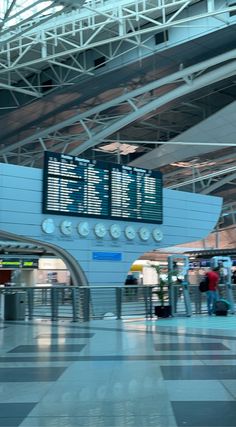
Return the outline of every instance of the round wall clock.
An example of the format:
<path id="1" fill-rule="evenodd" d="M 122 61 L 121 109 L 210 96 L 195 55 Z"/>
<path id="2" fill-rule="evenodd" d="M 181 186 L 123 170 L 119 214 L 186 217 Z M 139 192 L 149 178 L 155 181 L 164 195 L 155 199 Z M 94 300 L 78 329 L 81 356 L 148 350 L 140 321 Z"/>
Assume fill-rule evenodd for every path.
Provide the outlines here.
<path id="1" fill-rule="evenodd" d="M 135 238 L 136 234 L 136 233 L 135 229 L 131 226 L 127 226 L 125 229 L 125 235 L 127 239 L 131 240 Z"/>
<path id="2" fill-rule="evenodd" d="M 154 240 L 157 240 L 155 241 L 160 242 L 163 238 L 163 233 L 159 228 L 155 228 L 152 233 Z"/>
<path id="3" fill-rule="evenodd" d="M 87 221 L 83 221 L 78 224 L 77 229 L 78 232 L 81 236 L 86 237 L 89 233 L 90 229 L 89 231 L 89 225 Z"/>
<path id="4" fill-rule="evenodd" d="M 117 224 L 112 224 L 110 227 L 110 232 L 111 236 L 115 239 L 118 239 L 120 237 L 121 233 L 121 229 L 119 225 Z"/>
<path id="5" fill-rule="evenodd" d="M 139 230 L 139 234 L 140 238 L 144 241 L 147 241 L 148 240 L 150 236 L 150 232 L 148 228 L 144 227 L 141 227 Z"/>
<path id="6" fill-rule="evenodd" d="M 100 238 L 104 237 L 105 236 L 107 231 L 105 225 L 102 223 L 97 223 L 95 226 L 94 231 L 96 236 Z"/>
<path id="7" fill-rule="evenodd" d="M 44 219 L 41 226 L 42 226 L 42 229 L 45 233 L 50 234 L 54 232 L 55 230 L 55 226 L 54 222 L 52 218 L 46 218 L 48 219 Z"/>
<path id="8" fill-rule="evenodd" d="M 72 233 L 72 222 L 69 220 L 64 220 L 60 225 L 61 232 L 65 235 L 71 235 Z"/>

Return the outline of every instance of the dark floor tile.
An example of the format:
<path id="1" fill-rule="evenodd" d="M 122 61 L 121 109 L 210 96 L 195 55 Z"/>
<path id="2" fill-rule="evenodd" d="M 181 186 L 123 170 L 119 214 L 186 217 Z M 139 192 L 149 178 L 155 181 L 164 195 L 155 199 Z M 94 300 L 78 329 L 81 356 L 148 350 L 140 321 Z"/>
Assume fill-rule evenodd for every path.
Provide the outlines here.
<path id="1" fill-rule="evenodd" d="M 25 417 L 21 418 L 22 417 L 16 417 L 12 418 L 0 418 L 0 427 L 17 427 L 21 424 Z"/>
<path id="2" fill-rule="evenodd" d="M 197 333 L 182 332 L 182 333 L 178 331 L 176 332 L 164 332 L 157 331 L 156 333 L 161 335 L 163 334 L 166 336 L 170 335 L 171 336 L 181 336 L 197 338 L 205 338 L 209 339 L 230 340 L 236 340 L 236 336 L 219 335 L 215 334 Z"/>
<path id="3" fill-rule="evenodd" d="M 35 353 L 42 352 L 80 352 L 85 346 L 85 344 L 71 344 L 59 343 L 57 344 L 44 344 L 36 345 L 38 344 L 32 345 L 21 345 L 16 347 L 8 352 L 9 353 L 32 353 L 37 352 Z"/>
<path id="4" fill-rule="evenodd" d="M 81 360 L 79 356 L 80 355 L 71 356 L 66 354 L 64 355 L 54 356 L 50 354 L 46 355 L 47 356 L 42 355 L 42 357 L 39 353 L 39 355 L 31 356 L 33 355 L 27 356 L 17 356 L 17 354 L 14 358 L 13 356 L 8 356 L 0 357 L 0 363 L 18 363 L 23 362 L 21 363 L 30 362 L 40 363 L 45 362 L 53 362 L 60 361 L 58 362 L 76 361 Z M 83 361 L 83 356 L 82 359 Z"/>
<path id="5" fill-rule="evenodd" d="M 236 340 L 236 336 L 230 335 L 222 335 L 215 333 L 206 333 L 202 331 L 200 333 L 190 332 L 180 332 L 179 329 L 173 331 L 173 327 L 171 331 L 169 329 L 165 330 L 163 330 L 164 328 L 159 329 L 149 330 L 144 327 L 141 329 L 135 329 L 129 326 L 129 328 L 124 330 L 129 333 L 138 333 L 145 334 L 158 335 L 167 337 L 170 336 L 174 336 L 178 337 L 180 336 L 196 338 L 204 338 L 224 340 Z"/>
<path id="6" fill-rule="evenodd" d="M 236 379 L 236 366 L 230 365 L 229 366 L 225 365 L 200 365 L 202 366 L 196 365 L 188 365 L 182 366 L 184 365 L 172 366 L 161 366 L 162 375 L 165 380 L 211 380 L 232 379 Z"/>
<path id="7" fill-rule="evenodd" d="M 236 427 L 236 401 L 219 401 L 215 402 L 211 401 L 201 401 L 196 402 L 188 401 L 173 401 L 172 404 L 173 410 L 176 420 L 177 426 L 180 427 Z"/>
<path id="8" fill-rule="evenodd" d="M 49 338 L 53 339 L 58 338 L 90 338 L 94 336 L 94 333 L 54 333 L 50 334 L 41 334 L 36 337 L 37 338 Z"/>
<path id="9" fill-rule="evenodd" d="M 34 407 L 36 403 L 0 403 L 0 426 L 3 427 L 17 427 L 21 424 L 24 419 Z"/>
<path id="10" fill-rule="evenodd" d="M 14 416 L 19 417 L 24 417 L 33 409 L 36 404 L 37 403 L 26 402 L 28 403 L 0 403 L 0 418 L 5 418 Z"/>
<path id="11" fill-rule="evenodd" d="M 223 344 L 221 343 L 210 343 L 212 342 L 206 343 L 190 343 L 180 342 L 178 343 L 159 343 L 154 345 L 155 350 L 160 351 L 199 351 L 206 350 L 204 351 L 217 350 L 229 350 L 229 348 Z"/>
<path id="12" fill-rule="evenodd" d="M 167 354 L 165 353 L 161 355 L 125 355 L 127 356 L 119 355 L 90 356 L 70 355 L 66 354 L 60 355 L 50 355 L 52 354 L 44 355 L 37 354 L 34 356 L 31 355 L 27 356 L 6 356 L 0 357 L 0 363 L 11 363 L 38 362 L 36 363 L 59 361 L 65 362 L 76 361 L 123 361 L 146 361 L 157 360 L 159 361 L 164 360 L 166 361 L 171 360 L 171 361 L 188 360 L 236 360 L 236 354 L 206 354 L 202 355 L 192 354 Z"/>
<path id="13" fill-rule="evenodd" d="M 4 368 L 0 368 L 0 382 L 45 382 L 56 381 L 65 370 L 65 367 L 18 367 L 10 368 L 6 367 Z"/>

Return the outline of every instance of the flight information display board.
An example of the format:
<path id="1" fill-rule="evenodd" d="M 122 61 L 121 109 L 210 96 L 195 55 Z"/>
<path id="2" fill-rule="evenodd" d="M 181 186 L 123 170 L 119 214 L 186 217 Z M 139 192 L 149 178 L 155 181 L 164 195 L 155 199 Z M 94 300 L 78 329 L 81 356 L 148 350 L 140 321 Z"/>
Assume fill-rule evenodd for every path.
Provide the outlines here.
<path id="1" fill-rule="evenodd" d="M 68 155 L 48 152 L 45 152 L 44 180 L 44 195 L 43 212 L 60 213 L 74 215 L 83 215 L 103 217 L 107 217 L 110 211 L 109 207 L 110 203 L 109 198 L 109 169 L 101 166 L 97 167 L 93 162 Z"/>
<path id="2" fill-rule="evenodd" d="M 43 213 L 98 217 L 109 219 L 113 219 L 158 223 L 162 223 L 162 176 L 160 172 L 152 171 L 144 169 L 82 159 L 78 157 L 59 153 L 45 152 L 44 170 L 43 179 Z"/>
<path id="3" fill-rule="evenodd" d="M 113 165 L 111 169 L 111 217 L 134 221 L 155 222 L 162 222 L 162 178 L 160 173 L 134 167 L 118 165 Z"/>

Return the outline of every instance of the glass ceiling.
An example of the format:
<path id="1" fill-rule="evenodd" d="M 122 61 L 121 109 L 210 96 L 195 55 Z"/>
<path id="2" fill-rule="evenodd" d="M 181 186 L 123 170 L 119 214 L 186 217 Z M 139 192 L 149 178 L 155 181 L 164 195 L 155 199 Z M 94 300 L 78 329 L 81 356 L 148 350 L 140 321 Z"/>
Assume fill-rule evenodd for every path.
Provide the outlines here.
<path id="1" fill-rule="evenodd" d="M 53 0 L 46 1 L 36 0 L 38 1 L 26 0 L 0 0 L 0 29 L 6 29 L 13 26 L 21 24 L 35 18 L 39 19 L 41 13 L 43 16 L 52 14 L 64 8 L 62 5 L 56 5 L 57 1 Z"/>

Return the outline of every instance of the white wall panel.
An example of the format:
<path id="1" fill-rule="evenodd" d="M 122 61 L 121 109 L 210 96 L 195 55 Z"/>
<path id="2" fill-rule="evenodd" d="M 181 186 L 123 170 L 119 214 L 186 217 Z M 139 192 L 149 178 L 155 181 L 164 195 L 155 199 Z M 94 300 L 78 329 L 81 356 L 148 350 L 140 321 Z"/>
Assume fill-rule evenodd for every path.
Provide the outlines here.
<path id="1" fill-rule="evenodd" d="M 146 242 L 142 242 L 137 234 L 133 241 L 129 241 L 125 238 L 124 231 L 125 226 L 132 223 L 125 221 L 102 220 L 91 218 L 86 218 L 90 226 L 90 233 L 87 238 L 80 237 L 76 230 L 76 225 L 85 218 L 79 217 L 71 217 L 60 215 L 48 215 L 42 214 L 42 170 L 6 164 L 0 164 L 0 230 L 6 231 L 20 235 L 33 238 L 41 242 L 47 242 L 63 248 L 73 255 L 83 270 L 90 285 L 106 285 L 123 284 L 127 273 L 132 263 L 144 253 L 156 248 L 167 247 L 202 239 L 210 234 L 220 215 L 222 202 L 221 198 L 171 190 L 163 190 L 164 218 L 163 224 L 144 224 L 151 231 L 156 227 L 162 230 L 164 234 L 163 242 L 157 243 L 152 237 Z M 119 222 L 122 230 L 122 235 L 117 241 L 112 239 L 108 231 L 104 239 L 99 239 L 95 237 L 93 229 L 97 222 L 103 222 L 107 228 L 114 222 Z M 52 235 L 48 235 L 43 232 L 41 226 L 43 219 L 52 216 L 57 227 Z M 60 222 L 69 217 L 73 224 L 73 232 L 71 236 L 65 238 L 60 231 Z M 93 252 L 100 252 L 102 256 L 109 256 L 115 253 L 121 254 L 121 261 L 93 260 Z M 133 223 L 134 227 L 137 231 L 144 223 Z"/>

